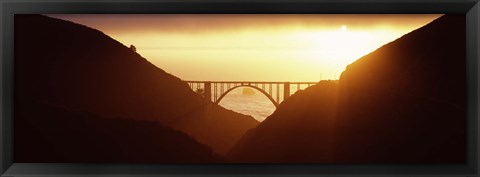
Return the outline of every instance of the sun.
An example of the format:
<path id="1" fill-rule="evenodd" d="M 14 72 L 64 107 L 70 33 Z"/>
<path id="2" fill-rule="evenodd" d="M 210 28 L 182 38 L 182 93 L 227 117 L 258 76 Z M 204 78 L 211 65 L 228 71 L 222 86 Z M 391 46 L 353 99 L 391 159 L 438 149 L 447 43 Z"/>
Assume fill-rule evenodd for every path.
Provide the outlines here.
<path id="1" fill-rule="evenodd" d="M 383 39 L 383 36 L 373 32 L 354 29 L 348 29 L 348 26 L 344 24 L 333 28 L 321 30 L 302 31 L 294 34 L 296 41 L 301 41 L 305 48 L 304 52 L 301 55 L 310 65 L 323 68 L 324 72 L 329 73 L 333 76 L 335 72 L 340 73 L 344 70 L 347 65 L 351 63 L 379 47 L 379 45 L 388 40 Z M 371 41 L 382 41 L 377 43 Z"/>

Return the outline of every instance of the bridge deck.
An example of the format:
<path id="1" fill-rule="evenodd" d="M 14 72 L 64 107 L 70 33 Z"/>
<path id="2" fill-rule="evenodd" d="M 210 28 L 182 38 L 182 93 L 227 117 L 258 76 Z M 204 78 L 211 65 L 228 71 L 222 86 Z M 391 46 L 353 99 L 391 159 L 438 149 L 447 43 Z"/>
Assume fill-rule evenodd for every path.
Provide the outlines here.
<path id="1" fill-rule="evenodd" d="M 261 92 L 270 99 L 275 106 L 278 106 L 278 104 L 290 96 L 291 86 L 297 86 L 297 90 L 302 89 L 300 85 L 305 85 L 309 87 L 318 83 L 319 82 L 290 82 L 268 81 L 186 81 L 195 92 L 196 90 L 203 89 L 201 93 L 204 97 L 209 99 L 216 104 L 218 104 L 222 98 L 232 90 L 238 87 L 245 86 L 251 87 Z M 284 94 L 280 94 L 281 91 Z M 276 99 L 274 98 L 276 95 Z"/>

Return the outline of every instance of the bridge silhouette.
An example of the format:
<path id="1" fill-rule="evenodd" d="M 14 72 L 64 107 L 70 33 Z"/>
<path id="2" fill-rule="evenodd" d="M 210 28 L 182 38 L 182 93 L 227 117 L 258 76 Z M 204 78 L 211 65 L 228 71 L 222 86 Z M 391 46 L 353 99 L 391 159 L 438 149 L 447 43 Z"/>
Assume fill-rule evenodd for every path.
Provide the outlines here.
<path id="1" fill-rule="evenodd" d="M 203 90 L 200 94 L 204 97 L 210 99 L 213 103 L 218 104 L 228 93 L 237 88 L 242 87 L 247 87 L 252 88 L 257 90 L 263 94 L 277 107 L 280 103 L 291 95 L 291 87 L 297 88 L 297 91 L 318 83 L 319 82 L 270 82 L 248 81 L 186 81 L 192 90 L 196 91 Z M 279 92 L 283 92 L 282 94 Z"/>

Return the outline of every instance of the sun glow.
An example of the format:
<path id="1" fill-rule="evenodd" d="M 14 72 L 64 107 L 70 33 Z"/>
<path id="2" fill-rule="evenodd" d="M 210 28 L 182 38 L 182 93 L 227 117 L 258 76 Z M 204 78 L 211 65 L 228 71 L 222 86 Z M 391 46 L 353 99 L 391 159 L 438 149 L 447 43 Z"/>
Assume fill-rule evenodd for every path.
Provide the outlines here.
<path id="1" fill-rule="evenodd" d="M 136 46 L 138 53 L 160 68 L 184 80 L 232 80 L 265 81 L 317 81 L 321 79 L 337 79 L 348 64 L 405 34 L 428 23 L 442 15 L 393 15 L 388 15 L 102 15 L 52 15 L 52 16 L 69 20 L 98 29 L 127 46 L 132 44 Z"/>
<path id="2" fill-rule="evenodd" d="M 318 68 L 325 66 L 338 74 L 349 64 L 361 57 L 373 51 L 388 42 L 393 40 L 401 35 L 401 32 L 395 31 L 373 31 L 351 30 L 347 30 L 347 26 L 343 25 L 341 28 L 334 30 L 310 31 L 300 31 L 292 34 L 292 40 L 303 44 L 305 49 L 302 58 L 310 59 L 309 63 L 314 65 Z"/>

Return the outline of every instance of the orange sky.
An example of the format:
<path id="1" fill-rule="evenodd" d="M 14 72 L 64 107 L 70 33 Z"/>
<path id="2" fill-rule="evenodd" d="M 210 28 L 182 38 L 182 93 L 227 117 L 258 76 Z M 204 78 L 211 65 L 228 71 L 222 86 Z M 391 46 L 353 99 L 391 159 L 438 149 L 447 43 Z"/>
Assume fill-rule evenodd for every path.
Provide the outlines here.
<path id="1" fill-rule="evenodd" d="M 322 79 L 337 79 L 348 64 L 381 46 L 407 33 L 424 25 L 441 16 L 437 14 L 400 15 L 396 14 L 368 15 L 351 14 L 347 15 L 221 15 L 198 14 L 120 15 L 91 15 L 70 14 L 66 15 L 50 15 L 48 16 L 64 19 L 89 26 L 103 32 L 127 46 L 131 44 L 135 45 L 138 53 L 160 68 L 184 80 L 237 80 L 260 81 L 318 81 Z"/>

